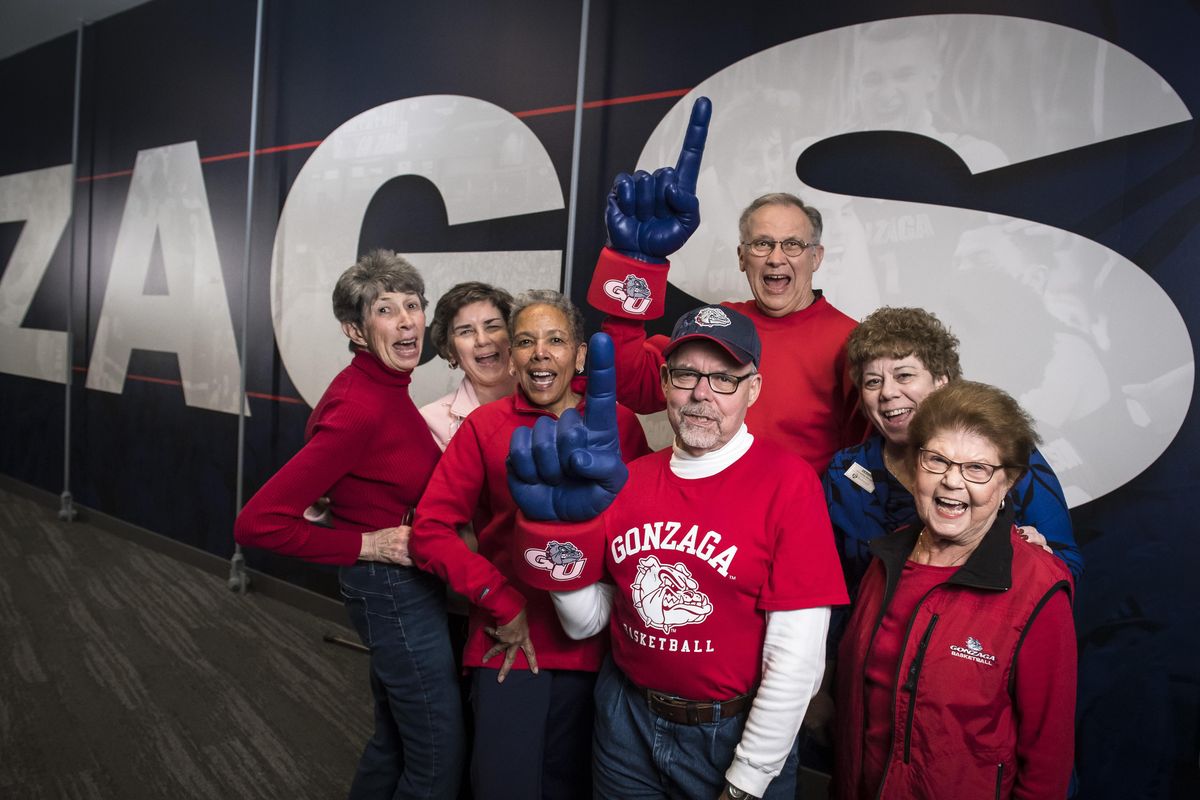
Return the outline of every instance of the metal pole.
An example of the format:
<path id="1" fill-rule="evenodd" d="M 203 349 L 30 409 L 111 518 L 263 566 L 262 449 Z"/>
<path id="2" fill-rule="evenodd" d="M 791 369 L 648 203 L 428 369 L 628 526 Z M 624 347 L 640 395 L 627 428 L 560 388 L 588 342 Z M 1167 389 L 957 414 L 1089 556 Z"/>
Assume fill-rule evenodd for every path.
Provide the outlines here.
<path id="1" fill-rule="evenodd" d="M 250 134 L 248 165 L 244 248 L 243 257 L 240 363 L 240 378 L 236 480 L 236 511 L 240 513 L 243 503 L 244 461 L 247 396 L 247 353 L 253 210 L 259 102 L 259 91 L 262 47 L 264 0 L 257 0 Z M 249 576 L 246 570 L 244 556 L 239 545 L 235 543 L 235 550 L 231 560 L 228 587 L 234 591 L 245 592 L 249 585 Z"/>
<path id="2" fill-rule="evenodd" d="M 572 158 L 565 267 L 562 292 L 569 298 L 571 294 L 572 284 L 577 208 L 579 167 L 581 155 L 582 120 L 584 108 L 584 91 L 587 53 L 588 28 L 590 12 L 590 0 L 583 0 L 582 6 L 575 114 L 572 153 Z"/>
<path id="3" fill-rule="evenodd" d="M 71 490 L 71 419 L 73 376 L 73 355 L 74 333 L 73 318 L 75 289 L 74 284 L 76 248 L 77 218 L 75 205 L 78 169 L 81 96 L 84 20 L 79 18 L 77 28 L 73 121 L 70 184 L 70 200 L 71 220 L 69 229 L 68 272 L 65 373 L 64 446 L 63 489 L 60 496 L 59 520 L 73 521 L 76 516 Z"/>

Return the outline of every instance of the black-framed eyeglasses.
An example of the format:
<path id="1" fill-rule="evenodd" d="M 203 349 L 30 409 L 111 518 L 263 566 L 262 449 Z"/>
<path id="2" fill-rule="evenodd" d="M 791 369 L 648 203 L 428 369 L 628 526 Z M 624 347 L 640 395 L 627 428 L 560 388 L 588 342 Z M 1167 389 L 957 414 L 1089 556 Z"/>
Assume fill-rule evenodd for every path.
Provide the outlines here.
<path id="1" fill-rule="evenodd" d="M 997 469 L 1008 468 L 1024 468 L 1024 465 L 994 465 L 983 462 L 957 462 L 933 450 L 919 448 L 918 462 L 922 469 L 933 474 L 946 474 L 952 466 L 957 466 L 964 480 L 976 484 L 985 484 L 989 482 Z"/>
<path id="2" fill-rule="evenodd" d="M 757 374 L 756 371 L 740 376 L 723 373 L 703 373 L 695 370 L 683 368 L 668 368 L 667 372 L 671 383 L 675 388 L 690 390 L 697 386 L 701 378 L 706 378 L 712 391 L 718 394 L 728 395 L 733 394 L 737 391 L 741 383 Z"/>
<path id="3" fill-rule="evenodd" d="M 765 257 L 770 255 L 778 244 L 784 254 L 791 257 L 800 256 L 807 248 L 819 246 L 819 243 L 793 239 L 778 241 L 762 238 L 747 242 L 741 242 L 742 245 L 746 246 L 753 255 L 760 257 Z"/>

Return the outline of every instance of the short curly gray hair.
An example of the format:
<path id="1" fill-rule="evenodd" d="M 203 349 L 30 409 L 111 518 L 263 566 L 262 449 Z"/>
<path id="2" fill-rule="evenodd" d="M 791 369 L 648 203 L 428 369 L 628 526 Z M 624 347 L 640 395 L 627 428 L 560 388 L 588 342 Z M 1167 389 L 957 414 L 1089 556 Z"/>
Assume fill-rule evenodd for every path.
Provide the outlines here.
<path id="1" fill-rule="evenodd" d="M 424 282 L 416 268 L 408 261 L 391 250 L 375 249 L 361 256 L 355 264 L 344 271 L 335 284 L 332 296 L 333 311 L 338 321 L 362 327 L 365 320 L 365 312 L 382 293 L 414 293 L 420 298 L 422 309 L 427 306 Z"/>
<path id="2" fill-rule="evenodd" d="M 582 314 L 570 300 L 557 290 L 537 289 L 522 292 L 515 298 L 508 321 L 510 339 L 515 339 L 515 325 L 520 314 L 529 307 L 539 305 L 548 305 L 562 312 L 568 323 L 575 345 L 586 343 L 584 319 Z"/>

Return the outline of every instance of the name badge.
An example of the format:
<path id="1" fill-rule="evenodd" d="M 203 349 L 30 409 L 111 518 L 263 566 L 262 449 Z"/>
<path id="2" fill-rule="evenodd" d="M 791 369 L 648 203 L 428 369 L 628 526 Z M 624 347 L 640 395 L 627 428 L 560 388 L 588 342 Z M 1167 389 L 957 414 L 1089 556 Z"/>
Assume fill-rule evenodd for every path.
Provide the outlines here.
<path id="1" fill-rule="evenodd" d="M 870 493 L 874 492 L 875 486 L 873 478 L 869 470 L 855 462 L 843 474 L 861 488 Z"/>

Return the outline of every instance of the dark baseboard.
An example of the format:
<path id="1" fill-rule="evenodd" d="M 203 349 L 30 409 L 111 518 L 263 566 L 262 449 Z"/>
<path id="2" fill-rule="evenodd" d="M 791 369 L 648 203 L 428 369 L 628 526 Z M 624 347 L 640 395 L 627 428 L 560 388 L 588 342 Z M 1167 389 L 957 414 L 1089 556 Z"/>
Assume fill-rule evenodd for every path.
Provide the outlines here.
<path id="1" fill-rule="evenodd" d="M 232 566 L 229 560 L 87 507 L 74 504 L 75 521 L 88 523 L 104 531 L 227 580 Z M 255 570 L 247 569 L 251 591 L 279 601 L 344 627 L 348 624 L 342 602 Z M 45 507 L 52 514 L 57 514 L 61 506 L 61 496 L 0 473 L 0 489 L 25 498 Z"/>

